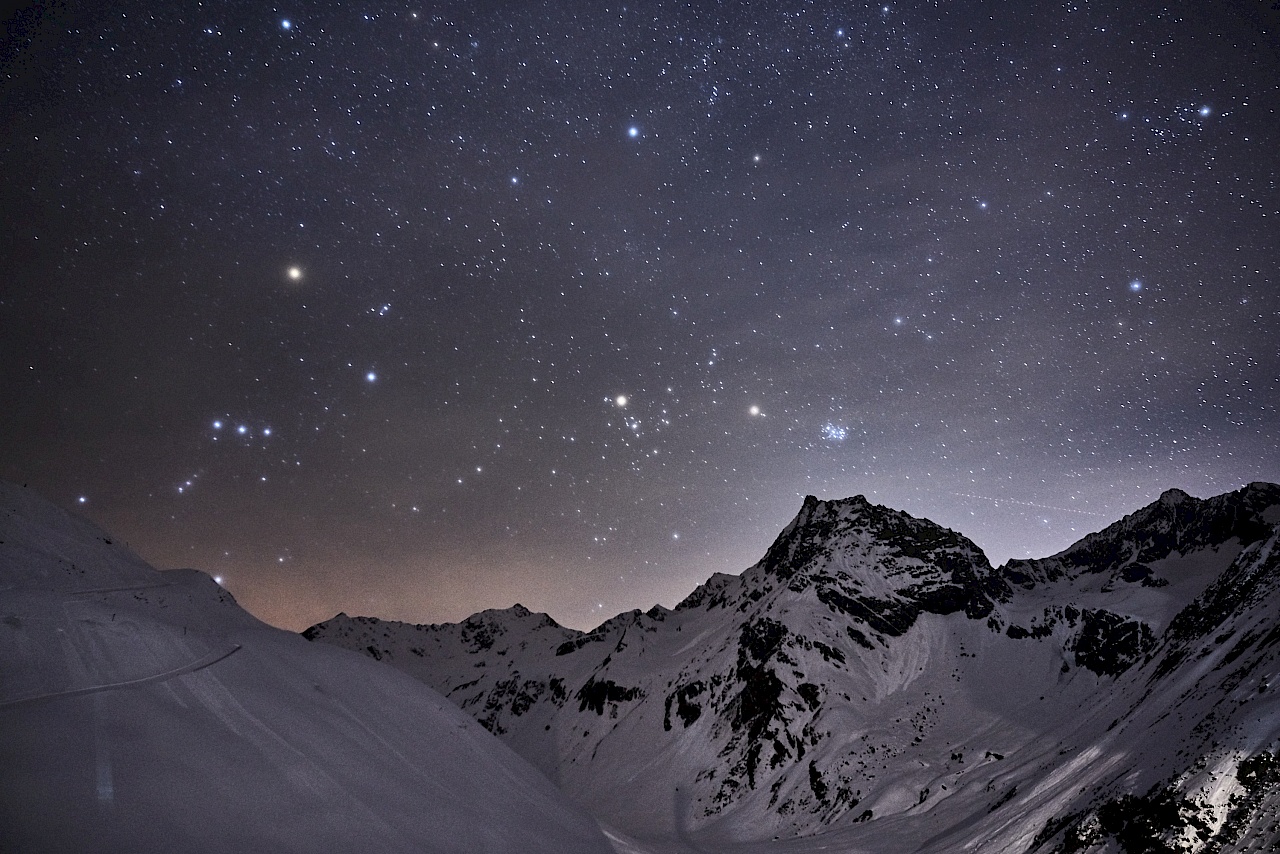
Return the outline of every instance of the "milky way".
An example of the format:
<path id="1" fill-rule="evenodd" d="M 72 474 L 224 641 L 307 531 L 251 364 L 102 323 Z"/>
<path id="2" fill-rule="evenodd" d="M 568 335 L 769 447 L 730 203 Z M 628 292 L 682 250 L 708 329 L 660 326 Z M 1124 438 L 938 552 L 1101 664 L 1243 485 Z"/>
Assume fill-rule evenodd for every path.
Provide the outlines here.
<path id="1" fill-rule="evenodd" d="M 865 496 L 965 532 L 993 559 L 1047 555 L 1177 486 L 1201 496 L 1280 476 L 1280 185 L 1280 15 L 1265 4 L 832 4 L 782 3 L 444 3 L 438 4 L 70 3 L 9 18 L 3 48 L 0 475 L 36 488 L 102 523 L 157 565 L 205 568 L 264 620 L 296 629 L 340 611 L 423 622 L 519 603 L 583 628 L 624 609 L 674 603 L 714 571 L 738 572 L 759 557 L 805 496 Z"/>

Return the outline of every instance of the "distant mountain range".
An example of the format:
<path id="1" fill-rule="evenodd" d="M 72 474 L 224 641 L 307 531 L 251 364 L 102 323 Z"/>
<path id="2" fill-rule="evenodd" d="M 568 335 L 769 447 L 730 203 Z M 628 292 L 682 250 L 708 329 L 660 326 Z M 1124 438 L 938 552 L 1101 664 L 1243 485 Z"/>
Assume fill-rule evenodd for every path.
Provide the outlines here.
<path id="1" fill-rule="evenodd" d="M 590 632 L 574 631 L 521 607 L 483 612 L 455 625 L 421 626 L 341 615 L 307 630 L 305 637 L 358 652 L 409 675 L 447 696 L 610 828 L 620 851 L 823 850 L 891 852 L 1276 851 L 1280 842 L 1280 486 L 1256 483 L 1204 501 L 1177 490 L 1054 556 L 992 567 L 978 547 L 959 533 L 858 498 L 826 502 L 810 497 L 758 563 L 738 576 L 714 575 L 675 608 L 623 613 Z"/>

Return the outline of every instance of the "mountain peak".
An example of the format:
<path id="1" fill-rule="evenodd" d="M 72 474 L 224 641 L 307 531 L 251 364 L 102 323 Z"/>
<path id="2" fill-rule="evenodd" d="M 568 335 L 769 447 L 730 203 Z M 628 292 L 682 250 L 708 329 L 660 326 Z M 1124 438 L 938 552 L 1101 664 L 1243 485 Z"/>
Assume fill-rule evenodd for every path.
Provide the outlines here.
<path id="1" fill-rule="evenodd" d="M 863 495 L 833 500 L 821 500 L 809 494 L 795 518 L 783 530 L 754 569 L 786 581 L 818 563 L 839 562 L 847 569 L 854 563 L 892 568 L 899 562 L 893 558 L 947 565 L 940 568 L 950 571 L 951 556 L 990 567 L 980 549 L 965 537 L 930 520 L 869 502 Z"/>
<path id="2" fill-rule="evenodd" d="M 969 539 L 934 522 L 869 502 L 864 496 L 824 501 L 807 495 L 796 517 L 786 526 L 758 563 L 738 577 L 715 575 L 678 605 L 678 610 L 727 608 L 741 612 L 769 609 L 779 597 L 816 599 L 831 612 L 865 625 L 873 637 L 899 635 L 907 631 L 921 613 L 947 614 L 961 611 L 973 619 L 984 618 L 992 612 L 995 602 L 1009 595 L 1008 585 L 995 574 L 984 553 Z"/>
<path id="3" fill-rule="evenodd" d="M 1255 481 L 1250 483 L 1237 492 L 1247 499 L 1263 502 L 1269 505 L 1280 505 L 1280 484 L 1263 481 Z"/>
<path id="4" fill-rule="evenodd" d="M 1036 560 L 1011 560 L 1004 568 L 1004 577 L 1023 586 L 1075 576 L 1082 572 L 1113 574 L 1134 567 L 1139 569 L 1155 561 L 1221 547 L 1232 540 L 1244 546 L 1270 535 L 1270 522 L 1280 518 L 1280 485 L 1263 482 L 1254 482 L 1240 489 L 1205 499 L 1196 498 L 1179 489 L 1166 490 L 1154 501 L 1100 531 L 1088 535 L 1056 555 Z"/>

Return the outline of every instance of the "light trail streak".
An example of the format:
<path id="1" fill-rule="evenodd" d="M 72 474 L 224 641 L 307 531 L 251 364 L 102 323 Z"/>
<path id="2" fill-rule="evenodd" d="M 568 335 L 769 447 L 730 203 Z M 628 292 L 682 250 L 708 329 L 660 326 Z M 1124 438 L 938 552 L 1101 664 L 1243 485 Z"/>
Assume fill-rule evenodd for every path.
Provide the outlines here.
<path id="1" fill-rule="evenodd" d="M 1097 517 L 1104 517 L 1106 514 L 1074 508 L 1069 508 L 1023 501 L 1007 498 L 1000 498 L 964 493 L 952 492 L 951 495 L 959 497 L 981 500 L 998 504 L 1005 503 L 1034 508 L 1059 512 L 1072 513 Z"/>

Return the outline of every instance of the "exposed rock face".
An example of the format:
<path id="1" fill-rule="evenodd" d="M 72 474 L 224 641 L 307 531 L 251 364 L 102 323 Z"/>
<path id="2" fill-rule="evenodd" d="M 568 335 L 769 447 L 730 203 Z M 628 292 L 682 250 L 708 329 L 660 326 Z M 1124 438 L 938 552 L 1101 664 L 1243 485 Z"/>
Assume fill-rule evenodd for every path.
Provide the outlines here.
<path id="1" fill-rule="evenodd" d="M 555 779 L 573 798 L 626 831 L 717 842 L 828 833 L 836 843 L 885 850 L 1076 850 L 1111 839 L 1159 838 L 1179 850 L 1239 850 L 1279 840 L 1280 793 L 1268 758 L 1280 753 L 1280 587 L 1276 550 L 1280 486 L 1256 484 L 1204 501 L 1176 491 L 1053 557 L 993 568 L 973 542 L 936 524 L 856 498 L 826 502 L 810 497 L 758 563 L 740 576 L 715 575 L 675 608 L 622 614 L 589 633 L 575 632 L 517 606 L 446 626 L 417 626 L 339 617 L 308 630 L 307 636 L 376 656 L 439 689 Z M 1115 818 L 1127 806 L 1151 813 L 1141 826 Z"/>

